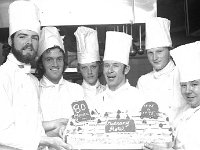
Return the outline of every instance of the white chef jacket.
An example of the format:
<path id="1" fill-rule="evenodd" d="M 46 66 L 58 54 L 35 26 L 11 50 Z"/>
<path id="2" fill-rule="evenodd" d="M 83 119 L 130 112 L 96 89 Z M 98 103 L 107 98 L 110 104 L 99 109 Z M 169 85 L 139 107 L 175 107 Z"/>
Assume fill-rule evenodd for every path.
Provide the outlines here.
<path id="1" fill-rule="evenodd" d="M 117 112 L 119 109 L 121 112 L 125 112 L 131 115 L 138 115 L 141 110 L 143 105 L 144 105 L 144 99 L 142 95 L 138 89 L 137 88 L 130 85 L 127 79 L 125 84 L 120 87 L 117 90 L 113 91 L 112 92 L 106 84 L 106 90 L 99 95 L 97 106 L 97 111 L 101 114 L 105 114 L 105 112 Z"/>
<path id="2" fill-rule="evenodd" d="M 97 80 L 96 84 L 93 86 L 89 85 L 84 79 L 82 85 L 82 86 L 84 93 L 84 99 L 86 102 L 89 108 L 89 109 L 93 110 L 94 109 L 93 106 L 95 106 L 96 100 L 98 95 L 104 91 L 106 87 L 99 82 L 99 80 Z"/>
<path id="3" fill-rule="evenodd" d="M 147 74 L 141 76 L 138 80 L 137 84 L 137 88 L 141 91 L 144 96 L 146 101 L 153 101 L 157 103 L 159 107 L 159 111 L 165 113 L 169 116 L 171 121 L 175 124 L 176 124 L 175 119 L 179 110 L 179 109 L 183 104 L 185 102 L 184 99 L 181 94 L 180 82 L 179 77 L 179 73 L 176 66 L 174 64 L 172 60 L 170 60 L 170 62 L 162 70 L 157 72 L 155 70 Z"/>
<path id="4" fill-rule="evenodd" d="M 175 139 L 176 143 L 175 148 L 177 150 L 198 150 L 200 149 L 200 145 L 199 138 L 198 138 L 200 134 L 200 106 L 196 107 L 198 108 L 190 108 L 185 112 L 184 112 L 183 116 L 180 121 L 177 127 L 177 134 Z"/>
<path id="5" fill-rule="evenodd" d="M 62 78 L 60 80 L 58 84 L 55 84 L 50 81 L 44 76 L 43 77 L 40 81 L 40 102 L 44 121 L 48 121 L 61 118 L 71 118 L 74 113 L 71 105 L 73 102 L 83 100 L 84 96 L 83 90 L 81 86 L 79 84 L 73 83 L 70 82 Z"/>
<path id="6" fill-rule="evenodd" d="M 0 68 L 0 144 L 8 146 L 25 150 L 36 150 L 39 144 L 40 138 L 44 133 L 41 120 L 41 116 L 39 108 L 38 86 L 39 84 L 37 79 L 31 74 L 26 72 L 27 70 L 18 66 L 18 65 L 22 65 L 14 56 L 11 52 L 8 56 L 7 60 Z M 29 68 L 30 71 L 30 65 Z"/>

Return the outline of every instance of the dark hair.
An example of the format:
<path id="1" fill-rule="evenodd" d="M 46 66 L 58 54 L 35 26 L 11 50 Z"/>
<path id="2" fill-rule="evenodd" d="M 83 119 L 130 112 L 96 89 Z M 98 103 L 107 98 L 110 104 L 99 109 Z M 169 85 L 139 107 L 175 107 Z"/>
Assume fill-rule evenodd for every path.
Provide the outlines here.
<path id="1" fill-rule="evenodd" d="M 4 59 L 2 63 L 5 63 L 7 59 L 7 57 L 11 50 L 11 46 L 7 43 L 4 43 L 2 47 L 2 56 L 4 56 Z"/>
<path id="2" fill-rule="evenodd" d="M 39 58 L 36 63 L 36 69 L 35 73 L 39 80 L 40 79 L 41 79 L 45 72 L 45 69 L 43 65 L 42 59 L 44 52 Z M 49 51 L 55 48 L 61 49 L 60 50 L 63 54 L 64 58 L 63 61 L 64 59 L 64 63 L 63 72 L 64 72 L 67 66 L 67 61 L 66 57 L 67 59 L 66 54 L 59 46 L 55 46 L 53 47 L 52 47 L 46 50 L 47 51 Z"/>
<path id="3" fill-rule="evenodd" d="M 129 67 L 127 65 L 123 64 L 124 65 L 123 70 L 123 74 L 125 74 L 126 67 Z"/>
<path id="4" fill-rule="evenodd" d="M 16 33 L 17 32 L 13 33 L 10 37 L 12 43 L 11 44 L 11 50 L 12 52 L 12 48 L 14 41 L 14 37 Z"/>

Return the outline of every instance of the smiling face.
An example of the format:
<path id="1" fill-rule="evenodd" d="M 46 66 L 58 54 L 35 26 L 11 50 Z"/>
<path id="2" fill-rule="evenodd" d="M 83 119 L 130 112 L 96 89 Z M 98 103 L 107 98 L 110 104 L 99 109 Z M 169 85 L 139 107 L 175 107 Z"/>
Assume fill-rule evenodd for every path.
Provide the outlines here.
<path id="1" fill-rule="evenodd" d="M 115 61 L 104 61 L 103 70 L 104 75 L 108 86 L 110 90 L 114 90 L 113 91 L 119 88 L 120 87 L 124 84 L 125 84 L 126 80 L 125 74 L 126 75 L 129 71 L 129 66 L 125 66 L 125 65 L 119 62 Z"/>
<path id="2" fill-rule="evenodd" d="M 49 49 L 47 50 L 43 53 L 42 58 L 43 65 L 45 69 L 45 73 L 44 74 L 49 80 L 55 84 L 57 84 L 59 81 L 61 79 L 64 67 L 64 54 L 61 49 L 60 49 L 56 47 L 57 48 Z"/>
<path id="3" fill-rule="evenodd" d="M 13 43 L 9 43 L 12 45 L 12 52 L 18 61 L 28 64 L 34 61 L 35 59 L 38 48 L 39 42 L 39 37 L 37 33 L 33 31 L 27 30 L 20 30 L 15 33 L 13 39 L 10 41 L 8 41 Z"/>
<path id="4" fill-rule="evenodd" d="M 84 80 L 89 84 L 91 85 L 95 85 L 98 79 L 99 67 L 99 62 L 93 62 L 91 63 L 79 64 L 79 69 L 82 75 Z"/>
<path id="5" fill-rule="evenodd" d="M 186 82 L 181 82 L 181 91 L 184 98 L 191 107 L 194 108 L 198 107 L 200 104 L 200 79 L 198 80 L 197 80 Z"/>
<path id="6" fill-rule="evenodd" d="M 170 60 L 170 56 L 169 49 L 166 47 L 159 47 L 161 48 L 156 48 L 148 49 L 147 52 L 147 56 L 150 63 L 155 70 L 158 71 L 162 70 L 169 62 Z"/>

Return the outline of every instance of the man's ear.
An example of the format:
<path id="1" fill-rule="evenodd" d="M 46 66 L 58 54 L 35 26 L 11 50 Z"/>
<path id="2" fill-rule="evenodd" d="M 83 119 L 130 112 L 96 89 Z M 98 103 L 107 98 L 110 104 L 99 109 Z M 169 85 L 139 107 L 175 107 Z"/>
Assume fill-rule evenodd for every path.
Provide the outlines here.
<path id="1" fill-rule="evenodd" d="M 127 65 L 126 64 L 124 72 L 126 76 L 126 73 L 127 75 L 130 70 L 130 66 L 128 65 Z"/>
<path id="2" fill-rule="evenodd" d="M 8 39 L 8 43 L 11 47 L 12 45 L 12 41 L 10 36 Z"/>

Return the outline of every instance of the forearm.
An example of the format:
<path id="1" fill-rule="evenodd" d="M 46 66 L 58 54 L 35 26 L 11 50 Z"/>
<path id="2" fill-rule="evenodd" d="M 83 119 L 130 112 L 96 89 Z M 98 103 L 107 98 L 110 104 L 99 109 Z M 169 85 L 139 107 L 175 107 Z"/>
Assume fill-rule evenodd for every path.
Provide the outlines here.
<path id="1" fill-rule="evenodd" d="M 62 126 L 59 126 L 59 127 L 55 125 L 54 121 L 43 121 L 43 127 L 45 130 L 46 135 L 50 137 L 57 137 L 55 136 L 60 137 L 60 133 L 59 135 L 60 131 L 60 127 Z"/>
<path id="2" fill-rule="evenodd" d="M 0 149 L 7 150 L 7 149 L 10 150 L 16 150 L 20 149 L 18 150 L 25 148 L 25 146 L 24 142 L 20 142 L 23 141 L 18 139 L 20 138 L 16 138 L 18 137 L 13 133 L 12 135 L 12 133 L 8 131 L 9 132 L 4 132 L 5 134 L 0 134 Z M 8 133 L 10 135 L 4 135 L 7 134 Z"/>
<path id="3" fill-rule="evenodd" d="M 31 150 L 35 150 L 38 146 L 40 138 L 40 135 L 36 134 L 31 134 L 31 131 L 24 129 L 26 128 L 21 128 L 21 130 L 16 128 L 15 124 L 11 124 L 11 125 L 4 129 L 1 129 L 0 132 L 0 145 L 4 146 L 9 148 L 10 147 L 17 150 L 20 149 L 27 150 L 25 149 Z M 37 132 L 32 132 L 35 133 Z"/>
<path id="4" fill-rule="evenodd" d="M 49 121 L 43 121 L 43 127 L 46 133 L 47 132 L 53 130 L 57 128 L 58 128 L 63 125 L 67 125 L 68 121 L 68 119 L 64 118 L 60 118 L 58 119 L 57 119 Z"/>
<path id="5" fill-rule="evenodd" d="M 43 127 L 47 136 L 51 136 L 52 137 L 57 136 L 62 137 L 62 133 L 64 130 L 68 122 L 68 119 L 62 118 L 58 119 L 49 121 L 43 121 Z"/>
<path id="6" fill-rule="evenodd" d="M 10 147 L 11 146 L 0 145 L 0 149 L 3 150 L 21 150 L 21 149 Z"/>
<path id="7" fill-rule="evenodd" d="M 23 137 L 18 136 L 15 131 L 16 131 L 15 127 L 14 122 L 7 122 L 5 125 L 5 121 L 4 124 L 4 125 L 0 127 L 0 144 L 3 148 L 4 145 L 5 149 L 7 146 L 8 148 L 11 147 L 10 150 L 11 148 L 16 149 L 22 149 L 24 146 L 25 145 L 24 142 L 20 142 L 24 140 L 20 139 Z M 2 124 L 4 120 L 1 120 L 2 122 Z"/>
<path id="8" fill-rule="evenodd" d="M 56 127 L 52 121 L 43 121 L 42 124 L 45 131 L 46 132 L 50 131 L 55 129 Z"/>

